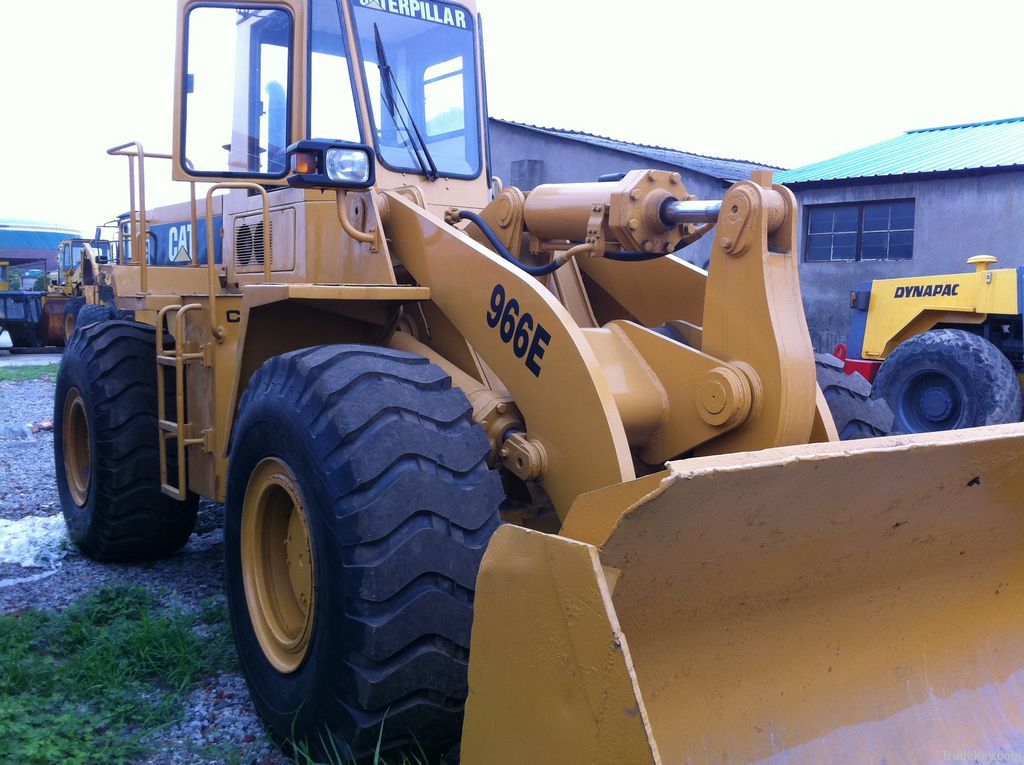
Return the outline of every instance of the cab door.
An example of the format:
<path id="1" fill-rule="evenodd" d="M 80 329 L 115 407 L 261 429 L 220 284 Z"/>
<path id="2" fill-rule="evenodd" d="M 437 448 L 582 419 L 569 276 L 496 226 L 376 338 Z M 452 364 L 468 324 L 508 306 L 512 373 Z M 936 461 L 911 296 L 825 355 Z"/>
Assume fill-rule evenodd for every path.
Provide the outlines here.
<path id="1" fill-rule="evenodd" d="M 305 131 L 307 4 L 293 0 L 243 0 L 237 3 L 212 3 L 207 0 L 184 0 L 179 5 L 175 87 L 173 178 L 211 182 L 256 179 L 263 185 L 286 185 L 288 145 L 302 138 Z"/>

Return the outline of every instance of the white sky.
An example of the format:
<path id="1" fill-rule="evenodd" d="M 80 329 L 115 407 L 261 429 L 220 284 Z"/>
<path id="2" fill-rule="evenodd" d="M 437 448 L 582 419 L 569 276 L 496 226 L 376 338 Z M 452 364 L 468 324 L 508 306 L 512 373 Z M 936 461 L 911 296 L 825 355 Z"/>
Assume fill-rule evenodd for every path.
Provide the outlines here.
<path id="1" fill-rule="evenodd" d="M 546 126 L 583 130 L 624 140 L 793 167 L 894 136 L 906 129 L 1024 115 L 1021 50 L 1024 3 L 990 0 L 951 2 L 754 0 L 635 0 L 603 3 L 569 0 L 477 0 L 484 22 L 490 108 L 492 116 Z M 149 150 L 170 150 L 175 6 L 174 0 L 5 0 L 0 35 L 0 142 L 4 180 L 0 188 L 0 217 L 45 220 L 79 227 L 85 232 L 128 208 L 126 160 L 105 156 L 106 147 L 138 139 Z M 149 165 L 150 203 L 186 198 L 187 190 L 157 189 L 156 177 L 169 178 L 169 162 Z"/>

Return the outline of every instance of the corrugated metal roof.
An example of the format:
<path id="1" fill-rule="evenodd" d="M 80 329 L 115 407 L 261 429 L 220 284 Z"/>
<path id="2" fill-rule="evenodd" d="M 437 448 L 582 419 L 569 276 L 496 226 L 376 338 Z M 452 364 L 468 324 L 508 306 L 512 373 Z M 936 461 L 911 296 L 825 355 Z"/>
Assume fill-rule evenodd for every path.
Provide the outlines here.
<path id="1" fill-rule="evenodd" d="M 23 230 L 0 228 L 0 255 L 12 254 L 16 251 L 19 257 L 24 257 L 27 251 L 35 251 L 48 252 L 56 249 L 60 242 L 74 235 L 64 231 L 51 231 Z"/>
<path id="2" fill-rule="evenodd" d="M 911 130 L 897 137 L 826 160 L 776 174 L 777 182 L 790 184 L 876 177 L 1003 168 L 1024 167 L 1024 116 L 1007 119 Z"/>
<path id="3" fill-rule="evenodd" d="M 602 148 L 631 154 L 696 172 L 725 181 L 749 179 L 751 171 L 762 169 L 778 170 L 779 168 L 769 165 L 742 160 L 713 157 L 661 147 L 632 143 L 579 131 L 543 127 L 511 121 L 491 118 L 496 122 L 584 143 Z"/>
<path id="4" fill-rule="evenodd" d="M 0 230 L 9 229 L 13 229 L 37 231 L 58 232 L 67 234 L 71 237 L 75 237 L 80 236 L 80 232 L 74 228 L 58 224 L 52 223 L 19 219 L 0 219 Z"/>

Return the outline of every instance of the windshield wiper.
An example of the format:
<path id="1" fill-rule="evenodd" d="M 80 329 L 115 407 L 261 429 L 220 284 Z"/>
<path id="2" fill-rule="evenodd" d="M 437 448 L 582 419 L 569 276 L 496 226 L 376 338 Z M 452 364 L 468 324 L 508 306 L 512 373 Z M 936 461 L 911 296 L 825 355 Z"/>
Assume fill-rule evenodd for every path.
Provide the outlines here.
<path id="1" fill-rule="evenodd" d="M 384 104 L 392 118 L 401 122 L 401 125 L 409 139 L 417 161 L 428 180 L 436 180 L 439 176 L 439 172 L 405 99 L 388 63 L 378 25 L 374 23 L 375 44 L 382 85 L 384 89 L 383 98 Z M 400 100 L 408 119 L 408 125 L 398 109 L 395 94 Z M 412 140 L 414 135 L 416 140 Z"/>

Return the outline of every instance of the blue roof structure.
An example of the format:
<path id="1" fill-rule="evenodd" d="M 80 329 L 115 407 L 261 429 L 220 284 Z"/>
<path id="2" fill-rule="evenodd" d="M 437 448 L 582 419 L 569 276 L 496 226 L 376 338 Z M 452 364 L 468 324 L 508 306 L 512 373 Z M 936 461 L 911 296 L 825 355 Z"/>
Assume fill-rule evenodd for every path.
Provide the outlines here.
<path id="1" fill-rule="evenodd" d="M 601 148 L 622 152 L 678 167 L 729 182 L 748 179 L 752 171 L 762 169 L 779 170 L 774 166 L 742 160 L 713 157 L 662 147 L 632 143 L 579 131 L 542 127 L 511 121 L 492 118 L 493 121 L 515 126 L 523 129 L 576 141 Z"/>
<path id="2" fill-rule="evenodd" d="M 971 172 L 1024 168 L 1024 116 L 1006 119 L 912 130 L 894 138 L 826 160 L 776 174 L 775 181 L 786 184 L 817 183 L 868 178 L 943 173 Z"/>
<path id="3" fill-rule="evenodd" d="M 5 219 L 0 221 L 0 259 L 13 263 L 44 260 L 51 265 L 55 263 L 56 249 L 60 242 L 67 239 L 80 236 L 80 232 L 76 229 L 60 225 L 26 221 Z"/>
<path id="4" fill-rule="evenodd" d="M 61 241 L 71 238 L 76 235 L 66 232 L 26 231 L 0 228 L 0 252 L 7 250 L 46 250 L 55 249 Z"/>

